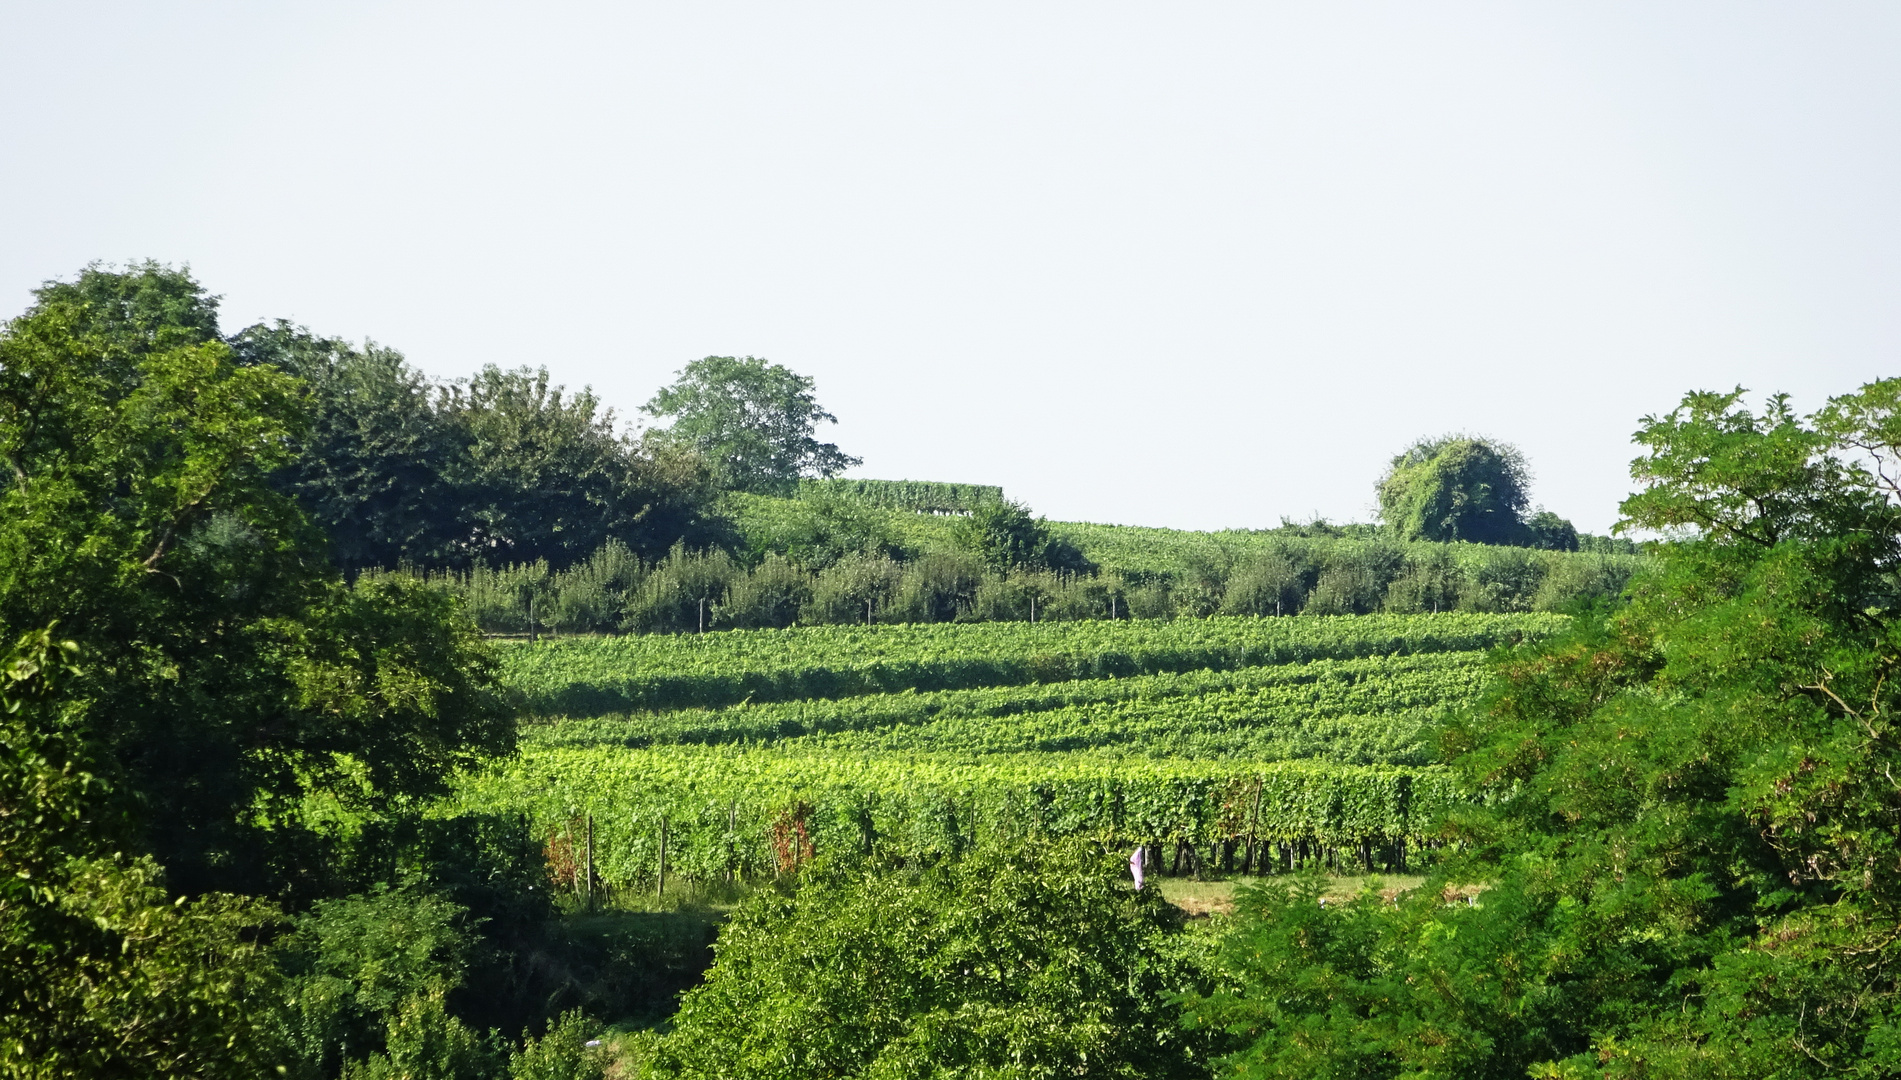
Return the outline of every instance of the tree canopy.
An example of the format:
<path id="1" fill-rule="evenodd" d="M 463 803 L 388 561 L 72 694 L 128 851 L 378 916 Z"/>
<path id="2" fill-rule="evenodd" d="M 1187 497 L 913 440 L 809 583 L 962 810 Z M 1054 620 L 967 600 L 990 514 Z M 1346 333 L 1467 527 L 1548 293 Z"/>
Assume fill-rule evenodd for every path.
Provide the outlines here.
<path id="1" fill-rule="evenodd" d="M 1394 458 L 1377 486 L 1380 515 L 1385 524 L 1406 540 L 1463 541 L 1498 544 L 1525 543 L 1523 513 L 1529 505 L 1529 472 L 1521 452 L 1508 444 L 1469 436 L 1447 436 L 1418 441 Z"/>
<path id="2" fill-rule="evenodd" d="M 345 584 L 328 561 L 323 537 L 272 481 L 309 429 L 310 393 L 297 378 L 269 364 L 244 364 L 215 332 L 215 302 L 184 275 L 149 263 L 118 272 L 96 268 L 38 291 L 36 304 L 0 332 L 0 540 L 0 721 L 0 827 L 16 830 L 1 849 L 0 938 L 8 1016 L 0 1025 L 0 1074 L 41 1076 L 264 1075 L 281 1059 L 272 1016 L 278 971 L 259 947 L 259 931 L 278 916 L 269 900 L 295 904 L 336 885 L 340 819 L 362 828 L 442 791 L 449 773 L 511 748 L 515 736 L 487 648 L 447 595 L 403 579 Z"/>
<path id="3" fill-rule="evenodd" d="M 1322 909 L 1296 890 L 1254 893 L 1223 961 L 1235 989 L 1200 1001 L 1197 1019 L 1247 1036 L 1231 1074 L 1268 1077 L 1748 1077 L 1895 1076 L 1901 1059 L 1901 788 L 1896 787 L 1901 547 L 1901 380 L 1881 380 L 1800 417 L 1782 396 L 1751 412 L 1739 392 L 1689 394 L 1675 411 L 1643 421 L 1633 473 L 1644 487 L 1623 504 L 1624 526 L 1666 532 L 1661 569 L 1632 585 L 1627 606 L 1582 620 L 1571 635 L 1507 658 L 1485 709 L 1443 735 L 1452 763 L 1489 805 L 1450 824 L 1447 836 L 1470 850 L 1397 907 L 1372 896 Z"/>
<path id="4" fill-rule="evenodd" d="M 967 515 L 958 520 L 953 532 L 958 544 L 995 570 L 1044 569 L 1070 573 L 1091 573 L 1095 569 L 1078 548 L 1064 537 L 1053 534 L 1046 520 L 1033 516 L 1022 503 L 1000 498 L 978 500 Z"/>
<path id="5" fill-rule="evenodd" d="M 791 495 L 801 477 L 828 478 L 862 462 L 844 453 L 834 444 L 818 442 L 814 435 L 820 422 L 836 423 L 836 418 L 816 404 L 812 379 L 760 358 L 708 356 L 685 365 L 674 383 L 662 389 L 642 408 L 647 414 L 670 421 L 667 431 L 674 439 L 697 450 L 711 462 L 721 482 L 729 488 L 767 494 Z"/>
<path id="6" fill-rule="evenodd" d="M 137 800 L 153 852 L 185 887 L 271 891 L 267 854 L 244 838 L 265 822 L 287 823 L 313 787 L 354 801 L 426 794 L 475 751 L 504 749 L 513 738 L 473 628 L 454 617 L 450 598 L 404 581 L 345 586 L 325 558 L 324 538 L 271 482 L 309 429 L 309 394 L 298 379 L 269 365 L 243 365 L 213 332 L 212 303 L 161 267 L 145 266 L 123 275 L 90 269 L 74 284 L 53 284 L 0 335 L 0 448 L 13 479 L 0 500 L 0 624 L 15 634 L 57 623 L 87 658 L 76 685 L 89 704 L 65 722 L 122 777 L 121 796 Z"/>
<path id="7" fill-rule="evenodd" d="M 439 384 L 409 366 L 400 353 L 368 342 L 360 348 L 281 322 L 247 328 L 232 339 L 241 364 L 272 364 L 305 380 L 313 397 L 311 428 L 298 454 L 275 476 L 331 538 L 335 560 L 345 568 L 415 566 L 465 568 L 473 564 L 547 560 L 558 569 L 585 558 L 611 539 L 650 559 L 661 557 L 677 541 L 704 544 L 721 535 L 711 512 L 711 475 L 692 449 L 666 440 L 635 441 L 617 430 L 616 418 L 587 390 L 569 394 L 542 369 L 486 367 L 468 379 Z"/>

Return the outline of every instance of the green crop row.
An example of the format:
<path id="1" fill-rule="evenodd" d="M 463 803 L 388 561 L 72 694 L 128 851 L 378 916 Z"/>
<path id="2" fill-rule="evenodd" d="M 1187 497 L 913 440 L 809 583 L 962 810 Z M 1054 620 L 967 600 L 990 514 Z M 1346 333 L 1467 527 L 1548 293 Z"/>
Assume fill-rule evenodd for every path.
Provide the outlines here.
<path id="1" fill-rule="evenodd" d="M 1483 653 L 1471 651 L 1373 658 L 985 689 L 877 695 L 848 699 L 755 704 L 558 722 L 525 728 L 524 740 L 536 746 L 642 746 L 675 743 L 773 742 L 812 750 L 921 750 L 977 754 L 1081 751 L 1246 759 L 1313 758 L 1348 763 L 1423 764 L 1428 757 L 1423 741 L 1431 721 L 1475 698 L 1487 674 Z"/>
<path id="2" fill-rule="evenodd" d="M 1235 760 L 1314 759 L 1357 764 L 1423 764 L 1432 759 L 1426 741 L 1435 723 L 1475 696 L 1486 674 L 1482 668 L 1468 667 L 1463 670 L 1422 672 L 1361 684 L 1320 683 L 1304 688 L 1279 687 L 1160 701 L 1136 700 L 1104 706 L 1073 708 L 1002 719 L 954 717 L 912 727 L 811 736 L 789 745 L 819 751 L 919 750 L 976 755 L 1007 753 L 1104 753 Z"/>
<path id="3" fill-rule="evenodd" d="M 1448 771 L 1439 767 L 1349 766 L 1307 762 L 1241 763 L 1035 754 L 981 758 L 926 754 L 817 754 L 731 747 L 658 747 L 647 749 L 530 749 L 506 768 L 465 779 L 456 800 L 485 810 L 523 813 L 543 836 L 581 838 L 591 820 L 595 862 L 605 880 L 621 884 L 652 880 L 658 870 L 663 835 L 670 869 L 691 877 L 784 872 L 826 852 L 928 857 L 988 843 L 1074 836 L 1107 844 L 1236 842 L 1301 843 L 1336 849 L 1429 840 L 1447 812 L 1467 801 Z"/>
<path id="4" fill-rule="evenodd" d="M 807 480 L 800 481 L 798 492 L 801 497 L 843 497 L 886 508 L 929 513 L 958 513 L 970 511 L 981 502 L 1002 500 L 1003 492 L 1000 486 L 937 482 L 842 479 Z"/>
<path id="5" fill-rule="evenodd" d="M 597 716 L 615 712 L 900 692 L 1016 685 L 1380 656 L 1475 650 L 1556 632 L 1567 620 L 1557 615 L 1437 614 L 1275 619 L 1222 617 L 1194 620 L 1045 623 L 925 624 L 866 627 L 828 626 L 683 635 L 579 639 L 503 648 L 503 677 L 533 716 Z"/>

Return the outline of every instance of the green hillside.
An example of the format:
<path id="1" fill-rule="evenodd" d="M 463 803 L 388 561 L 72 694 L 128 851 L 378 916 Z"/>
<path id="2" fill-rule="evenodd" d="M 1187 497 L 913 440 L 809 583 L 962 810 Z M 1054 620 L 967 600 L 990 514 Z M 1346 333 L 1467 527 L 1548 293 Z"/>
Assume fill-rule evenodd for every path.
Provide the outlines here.
<path id="1" fill-rule="evenodd" d="M 1144 843 L 1170 854 L 1169 869 L 1215 865 L 1259 870 L 1313 864 L 1401 867 L 1417 855 L 1439 813 L 1463 798 L 1427 745 L 1436 724 L 1483 689 L 1486 649 L 1551 634 L 1567 624 L 1563 616 L 1451 614 L 1409 616 L 812 628 L 578 640 L 506 649 L 504 678 L 542 720 L 525 728 L 521 757 L 464 783 L 457 799 L 467 807 L 528 813 L 541 835 L 567 835 L 593 818 L 596 858 L 605 881 L 627 887 L 657 878 L 663 832 L 672 873 L 705 879 L 780 872 L 825 851 L 946 854 L 991 841 L 1079 836 L 1110 844 Z"/>

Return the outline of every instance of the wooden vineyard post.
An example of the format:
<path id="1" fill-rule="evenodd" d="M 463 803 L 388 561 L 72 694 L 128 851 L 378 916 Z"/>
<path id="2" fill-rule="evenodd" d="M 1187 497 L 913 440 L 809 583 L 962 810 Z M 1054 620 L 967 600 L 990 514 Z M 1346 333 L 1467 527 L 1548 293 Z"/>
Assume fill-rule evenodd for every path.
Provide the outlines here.
<path id="1" fill-rule="evenodd" d="M 585 864 L 585 897 L 587 909 L 592 912 L 596 905 L 594 845 L 594 819 L 590 812 L 586 817 Z"/>
<path id="2" fill-rule="evenodd" d="M 726 879 L 728 885 L 733 884 L 736 874 L 734 842 L 733 838 L 737 828 L 737 803 L 735 799 L 729 805 L 729 811 L 728 832 L 726 844 L 726 864 L 727 868 Z"/>
<path id="3" fill-rule="evenodd" d="M 1251 813 L 1247 842 L 1247 852 L 1244 863 L 1244 873 L 1253 871 L 1256 855 L 1259 810 L 1262 798 L 1263 781 L 1257 776 L 1256 790 Z"/>
<path id="4" fill-rule="evenodd" d="M 584 887 L 584 876 L 582 870 L 573 865 L 576 860 L 576 845 L 572 818 L 569 817 L 564 827 L 565 845 L 564 857 L 568 873 L 572 875 L 567 883 L 579 893 Z"/>
<path id="5" fill-rule="evenodd" d="M 656 898 L 664 899 L 664 889 L 666 881 L 666 863 L 668 832 L 668 820 L 663 816 L 661 820 Z"/>

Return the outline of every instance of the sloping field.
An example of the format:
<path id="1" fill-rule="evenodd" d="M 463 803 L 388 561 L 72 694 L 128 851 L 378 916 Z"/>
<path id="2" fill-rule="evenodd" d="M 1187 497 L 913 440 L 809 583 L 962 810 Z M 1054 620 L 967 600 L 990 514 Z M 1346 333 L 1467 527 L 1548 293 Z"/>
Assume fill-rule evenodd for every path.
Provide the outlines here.
<path id="1" fill-rule="evenodd" d="M 462 803 L 531 814 L 544 834 L 578 852 L 592 818 L 596 864 L 609 882 L 652 881 L 664 860 L 671 873 L 700 877 L 781 872 L 831 849 L 927 856 L 993 840 L 1081 837 L 1112 844 L 1143 844 L 1252 868 L 1344 859 L 1398 868 L 1461 796 L 1446 771 L 1431 764 L 1430 738 L 1439 721 L 1483 691 L 1486 649 L 1561 629 L 1561 615 L 1438 615 L 809 628 L 582 640 L 507 647 L 506 677 L 543 718 L 523 729 L 524 754 L 505 768 L 464 782 Z"/>
<path id="2" fill-rule="evenodd" d="M 1167 621 L 1097 620 L 1070 622 L 834 626 L 578 639 L 509 648 L 504 654 L 505 677 L 534 715 L 578 716 L 759 701 L 825 699 L 908 690 L 946 690 L 1208 670 L 1226 670 L 1306 661 L 1485 649 L 1522 636 L 1548 633 L 1564 623 L 1562 616 L 1451 614 L 1270 618 L 1232 617 Z"/>

